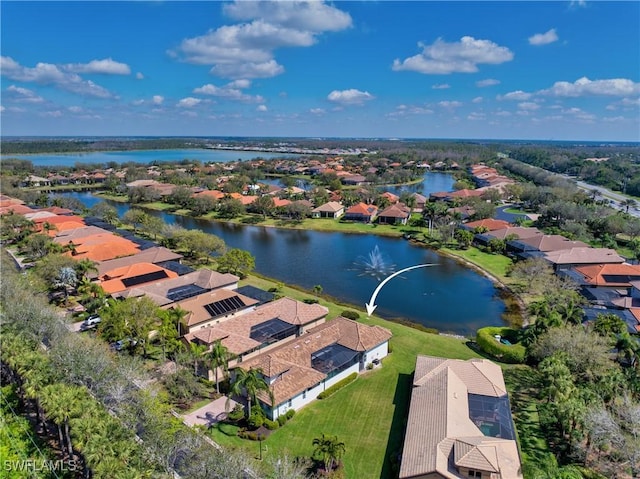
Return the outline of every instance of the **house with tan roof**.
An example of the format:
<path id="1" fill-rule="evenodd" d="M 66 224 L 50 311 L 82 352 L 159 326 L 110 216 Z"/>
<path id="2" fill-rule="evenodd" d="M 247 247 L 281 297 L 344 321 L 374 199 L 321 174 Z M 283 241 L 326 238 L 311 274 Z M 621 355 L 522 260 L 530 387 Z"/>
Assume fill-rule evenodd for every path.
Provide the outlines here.
<path id="1" fill-rule="evenodd" d="M 112 294 L 124 291 L 128 289 L 136 286 L 177 277 L 177 273 L 151 263 L 137 263 L 128 266 L 124 266 L 107 272 L 99 277 L 100 285 L 107 294 Z"/>
<path id="2" fill-rule="evenodd" d="M 348 208 L 345 212 L 344 219 L 346 220 L 363 222 L 370 223 L 374 221 L 377 216 L 378 210 L 377 206 L 367 204 L 360 202 Z"/>
<path id="3" fill-rule="evenodd" d="M 536 228 L 530 227 L 516 227 L 509 227 L 475 235 L 474 240 L 476 243 L 486 246 L 493 238 L 504 240 L 508 238 L 517 238 L 522 239 L 545 235 L 544 233 Z"/>
<path id="4" fill-rule="evenodd" d="M 185 335 L 196 331 L 203 328 L 210 328 L 215 325 L 224 322 L 253 310 L 253 308 L 259 301 L 231 290 L 223 288 L 219 288 L 196 296 L 172 303 L 171 305 L 164 306 L 165 309 L 174 308 L 179 308 L 188 312 L 184 319 L 187 327 Z"/>
<path id="5" fill-rule="evenodd" d="M 213 290 L 222 288 L 230 290 L 235 290 L 238 286 L 239 277 L 229 273 L 221 273 L 207 269 L 200 269 L 187 274 L 170 279 L 160 279 L 162 280 L 147 283 L 119 292 L 113 294 L 113 298 L 125 298 L 146 296 L 153 301 L 159 306 L 163 306 L 190 298 Z"/>
<path id="6" fill-rule="evenodd" d="M 331 218 L 336 219 L 340 217 L 344 214 L 345 210 L 344 206 L 340 203 L 335 201 L 330 201 L 326 203 L 317 207 L 312 210 L 312 218 Z"/>
<path id="7" fill-rule="evenodd" d="M 302 335 L 310 329 L 324 323 L 328 312 L 326 307 L 316 304 L 308 304 L 285 297 L 272 302 L 261 305 L 252 310 L 220 323 L 196 330 L 185 335 L 184 339 L 189 343 L 195 343 L 211 347 L 215 342 L 219 341 L 235 356 L 228 364 L 232 367 L 246 360 Z"/>
<path id="8" fill-rule="evenodd" d="M 615 250 L 607 248 L 576 247 L 571 249 L 547 252 L 542 257 L 550 263 L 557 270 L 570 268 L 576 266 L 602 264 L 622 264 L 626 260 L 618 254 Z"/>
<path id="9" fill-rule="evenodd" d="M 458 479 L 471 477 L 489 479 L 522 479 L 521 464 L 509 402 L 501 368 L 493 362 L 483 359 L 459 360 L 425 356 L 418 356 L 413 381 L 410 406 L 399 475 L 399 479 L 428 478 Z"/>
<path id="10" fill-rule="evenodd" d="M 243 361 L 236 366 L 247 370 L 258 369 L 268 384 L 274 398 L 273 405 L 267 394 L 262 393 L 259 397 L 262 407 L 273 421 L 291 409 L 297 410 L 316 399 L 320 393 L 351 374 L 364 371 L 368 365 L 378 365 L 388 353 L 388 342 L 392 335 L 390 331 L 380 326 L 369 326 L 341 317 L 339 317 L 313 328 L 294 340 L 278 346 L 247 361 Z"/>
<path id="11" fill-rule="evenodd" d="M 507 241 L 507 251 L 523 259 L 538 256 L 543 252 L 547 252 L 565 250 L 575 248 L 589 247 L 589 245 L 581 241 L 572 241 L 561 235 L 548 235 L 545 234 L 533 236 L 528 238 L 520 238 L 513 240 Z"/>
<path id="12" fill-rule="evenodd" d="M 406 225 L 410 217 L 411 213 L 411 209 L 401 203 L 395 203 L 386 208 L 378 214 L 378 223 L 383 224 L 402 225 Z"/>

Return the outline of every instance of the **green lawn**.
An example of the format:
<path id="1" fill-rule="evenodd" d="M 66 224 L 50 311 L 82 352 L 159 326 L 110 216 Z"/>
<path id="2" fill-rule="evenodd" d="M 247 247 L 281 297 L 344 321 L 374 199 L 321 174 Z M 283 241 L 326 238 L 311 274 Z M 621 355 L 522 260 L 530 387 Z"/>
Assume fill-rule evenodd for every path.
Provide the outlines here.
<path id="1" fill-rule="evenodd" d="M 470 249 L 462 250 L 447 248 L 440 248 L 442 252 L 458 257 L 475 265 L 494 276 L 507 285 L 513 281 L 506 276 L 509 267 L 512 263 L 511 259 L 503 255 L 487 253 L 473 247 L 468 248 Z"/>
<path id="2" fill-rule="evenodd" d="M 263 442 L 267 455 L 288 452 L 290 456 L 310 456 L 313 450 L 312 440 L 323 433 L 335 435 L 346 444 L 347 452 L 344 459 L 346 477 L 355 479 L 366 478 L 390 478 L 398 476 L 394 463 L 401 450 L 411 388 L 411 380 L 417 354 L 423 354 L 453 358 L 466 359 L 479 356 L 460 339 L 430 334 L 374 317 L 369 319 L 361 312 L 363 323 L 380 325 L 391 330 L 393 334 L 391 342 L 392 353 L 383 360 L 382 367 L 362 374 L 357 380 L 326 399 L 316 401 L 297 412 L 293 419 L 283 428 L 277 430 Z M 259 443 L 228 436 L 214 429 L 211 433 L 213 439 L 223 445 L 245 448 L 257 454 Z M 333 304 L 320 300 L 331 309 L 328 318 L 332 318 L 348 307 Z M 283 291 L 287 296 L 299 299 L 313 296 L 285 287 Z M 247 282 L 259 287 L 267 288 L 274 284 L 262 279 L 251 277 Z"/>

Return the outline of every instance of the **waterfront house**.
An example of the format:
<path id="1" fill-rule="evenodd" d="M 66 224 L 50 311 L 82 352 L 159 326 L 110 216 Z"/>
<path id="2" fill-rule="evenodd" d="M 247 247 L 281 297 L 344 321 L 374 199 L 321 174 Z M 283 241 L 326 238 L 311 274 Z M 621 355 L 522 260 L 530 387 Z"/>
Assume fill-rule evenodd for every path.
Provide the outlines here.
<path id="1" fill-rule="evenodd" d="M 408 207 L 401 203 L 393 204 L 378 214 L 378 223 L 382 224 L 401 225 L 406 225 L 411 215 L 411 211 Z"/>
<path id="2" fill-rule="evenodd" d="M 369 326 L 341 317 L 339 317 L 313 328 L 294 340 L 278 346 L 249 360 L 243 361 L 237 365 L 245 370 L 258 369 L 269 386 L 274 399 L 272 404 L 267 393 L 259 393 L 260 405 L 273 421 L 291 409 L 297 410 L 316 399 L 321 392 L 353 373 L 359 373 L 380 363 L 388 353 L 388 343 L 392 335 L 390 331 L 380 326 Z"/>
<path id="3" fill-rule="evenodd" d="M 545 252 L 558 251 L 581 247 L 589 247 L 586 243 L 579 241 L 572 241 L 561 235 L 537 235 L 528 238 L 516 239 L 507 241 L 507 251 L 521 259 L 526 259 L 539 256 Z"/>
<path id="4" fill-rule="evenodd" d="M 508 397 L 501 368 L 493 362 L 483 359 L 459 360 L 425 356 L 418 356 L 414 373 L 410 404 L 399 474 L 399 479 L 428 478 L 462 479 L 471 477 L 489 479 L 522 479 L 521 464 Z"/>
<path id="5" fill-rule="evenodd" d="M 178 277 L 176 273 L 151 263 L 138 263 L 128 266 L 120 267 L 105 273 L 98 278 L 101 288 L 108 294 L 112 294 L 124 291 L 133 287 L 145 284 Z"/>
<path id="6" fill-rule="evenodd" d="M 67 243 L 72 249 L 67 254 L 77 260 L 84 259 L 89 259 L 93 261 L 103 261 L 125 256 L 129 256 L 138 253 L 140 250 L 137 244 L 130 240 L 109 233 L 107 234 L 97 234 L 71 240 Z"/>
<path id="7" fill-rule="evenodd" d="M 490 231 L 484 233 L 476 234 L 473 240 L 478 244 L 485 246 L 494 238 L 504 240 L 508 238 L 517 238 L 521 239 L 530 238 L 537 236 L 542 236 L 544 233 L 536 228 L 530 227 L 509 227 Z"/>
<path id="8" fill-rule="evenodd" d="M 122 267 L 128 266 L 139 263 L 150 263 L 155 264 L 164 268 L 174 270 L 172 264 L 180 261 L 183 256 L 164 247 L 155 246 L 138 252 L 132 255 L 103 261 L 100 261 L 97 266 L 98 270 L 96 276 L 102 275 L 109 271 Z M 90 227 L 93 228 L 100 229 L 95 227 Z"/>
<path id="9" fill-rule="evenodd" d="M 312 218 L 330 218 L 337 219 L 343 215 L 345 211 L 344 207 L 340 202 L 331 201 L 312 209 Z"/>
<path id="10" fill-rule="evenodd" d="M 358 186 L 360 186 L 366 183 L 366 177 L 357 174 L 353 174 L 351 175 L 345 176 L 341 178 L 341 182 L 345 185 Z"/>
<path id="11" fill-rule="evenodd" d="M 622 264 L 626 260 L 618 254 L 615 250 L 606 248 L 577 247 L 569 249 L 544 253 L 542 257 L 548 261 L 553 266 L 556 271 L 570 268 L 576 266 L 603 264 Z"/>
<path id="12" fill-rule="evenodd" d="M 369 205 L 361 202 L 352 206 L 345 211 L 344 219 L 346 220 L 363 222 L 370 223 L 374 221 L 376 217 L 378 212 L 378 208 L 374 205 Z"/>
<path id="13" fill-rule="evenodd" d="M 508 228 L 512 226 L 509 222 L 502 220 L 495 219 L 491 218 L 487 218 L 462 224 L 460 227 L 469 231 L 473 231 L 477 229 L 484 229 L 487 231 L 493 231 Z"/>

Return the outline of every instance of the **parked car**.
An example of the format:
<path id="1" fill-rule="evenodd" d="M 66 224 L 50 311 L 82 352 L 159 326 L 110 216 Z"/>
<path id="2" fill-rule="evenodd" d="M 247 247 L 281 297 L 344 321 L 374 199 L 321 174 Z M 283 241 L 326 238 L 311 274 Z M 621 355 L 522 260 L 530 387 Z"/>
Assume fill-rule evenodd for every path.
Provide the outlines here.
<path id="1" fill-rule="evenodd" d="M 130 338 L 127 338 L 116 341 L 109 346 L 116 351 L 121 351 L 129 346 L 134 347 L 137 345 L 137 341 Z"/>
<path id="2" fill-rule="evenodd" d="M 81 326 L 81 330 L 91 329 L 92 328 L 98 325 L 101 321 L 101 317 L 98 315 L 91 315 L 84 320 Z"/>

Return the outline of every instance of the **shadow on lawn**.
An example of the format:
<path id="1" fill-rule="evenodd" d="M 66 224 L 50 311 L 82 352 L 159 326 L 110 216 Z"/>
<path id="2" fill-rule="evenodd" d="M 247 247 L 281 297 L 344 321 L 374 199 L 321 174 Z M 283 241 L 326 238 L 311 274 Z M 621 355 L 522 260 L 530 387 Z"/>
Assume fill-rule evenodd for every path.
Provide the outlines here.
<path id="1" fill-rule="evenodd" d="M 388 439 L 381 475 L 381 479 L 390 479 L 398 476 L 400 464 L 404 434 L 406 426 L 406 419 L 408 414 L 413 374 L 399 374 L 393 401 L 395 407 Z"/>

